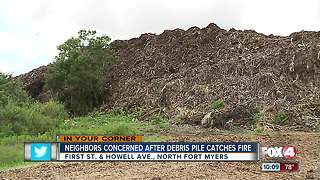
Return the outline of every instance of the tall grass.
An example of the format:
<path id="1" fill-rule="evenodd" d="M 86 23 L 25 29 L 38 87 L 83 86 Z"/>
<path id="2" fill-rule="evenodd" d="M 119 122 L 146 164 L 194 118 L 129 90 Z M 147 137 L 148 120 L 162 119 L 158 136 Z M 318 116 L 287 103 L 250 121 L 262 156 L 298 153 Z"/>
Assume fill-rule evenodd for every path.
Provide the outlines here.
<path id="1" fill-rule="evenodd" d="M 55 141 L 55 137 L 49 133 L 45 133 L 47 134 L 37 135 L 17 135 L 0 138 L 0 155 L 1 153 L 0 160 L 0 170 L 2 170 L 21 165 L 26 165 L 35 164 L 31 162 L 24 162 L 24 142 L 46 142 Z"/>
<path id="2" fill-rule="evenodd" d="M 23 161 L 23 142 L 45 142 L 56 141 L 55 136 L 58 134 L 86 134 L 91 135 L 98 134 L 121 135 L 138 135 L 150 134 L 160 132 L 168 129 L 169 125 L 169 120 L 160 116 L 154 116 L 148 121 L 143 122 L 138 120 L 135 115 L 115 112 L 113 112 L 106 114 L 93 114 L 89 116 L 79 117 L 65 120 L 58 126 L 43 133 L 37 135 L 33 134 L 25 135 L 13 135 L 0 138 L 0 169 L 6 168 L 23 164 L 24 165 L 31 164 Z M 165 136 L 149 136 L 144 139 L 146 141 L 163 141 L 168 138 Z M 48 104 L 49 107 L 44 107 L 40 106 L 37 112 L 41 112 L 41 114 L 46 114 L 47 110 L 51 108 L 52 104 Z M 60 113 L 59 108 L 53 108 L 53 116 L 58 116 L 65 119 L 65 115 L 59 115 Z M 40 121 L 44 119 L 36 119 Z M 47 113 L 47 118 L 50 118 Z M 23 117 L 29 117 L 27 115 Z M 47 121 L 43 121 L 44 124 Z"/>

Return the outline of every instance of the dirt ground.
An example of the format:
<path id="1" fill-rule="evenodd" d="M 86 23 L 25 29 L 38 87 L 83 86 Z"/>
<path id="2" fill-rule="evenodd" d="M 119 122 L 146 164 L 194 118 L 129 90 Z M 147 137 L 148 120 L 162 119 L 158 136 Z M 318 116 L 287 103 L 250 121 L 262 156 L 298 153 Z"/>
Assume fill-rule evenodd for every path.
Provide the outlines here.
<path id="1" fill-rule="evenodd" d="M 57 162 L 51 163 L 45 163 L 30 167 L 7 170 L 0 172 L 0 179 L 6 180 L 9 179 L 83 179 L 87 180 L 94 179 L 146 179 L 155 180 L 178 179 L 240 179 L 320 179 L 320 133 L 291 132 L 291 133 L 284 132 L 270 133 L 262 135 L 255 135 L 251 133 L 232 133 L 207 131 L 205 132 L 199 128 L 192 128 L 192 130 L 187 127 L 170 133 L 171 141 L 197 141 L 201 142 L 216 141 L 260 141 L 262 146 L 279 145 L 292 145 L 297 147 L 298 151 L 298 157 L 293 161 L 298 161 L 300 166 L 299 172 L 292 173 L 282 172 L 260 172 L 260 166 L 262 161 L 258 162 L 246 162 L 242 163 L 238 162 L 166 162 L 105 162 L 65 163 Z"/>

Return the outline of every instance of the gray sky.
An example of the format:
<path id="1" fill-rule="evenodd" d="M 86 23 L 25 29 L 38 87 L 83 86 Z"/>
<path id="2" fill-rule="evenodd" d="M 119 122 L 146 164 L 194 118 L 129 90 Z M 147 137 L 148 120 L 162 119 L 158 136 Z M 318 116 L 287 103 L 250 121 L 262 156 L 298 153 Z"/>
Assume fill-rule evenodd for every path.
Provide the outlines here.
<path id="1" fill-rule="evenodd" d="M 92 29 L 96 30 L 100 33 L 110 36 L 113 40 L 120 39 L 126 39 L 137 37 L 143 33 L 150 32 L 159 34 L 166 29 L 172 29 L 179 28 L 186 29 L 192 26 L 204 27 L 212 22 L 225 29 L 233 27 L 237 29 L 253 29 L 264 34 L 288 35 L 295 31 L 307 30 L 320 31 L 320 0 L 26 0 L 0 0 L 0 71 L 5 72 L 12 73 L 16 75 L 27 72 L 41 65 L 45 65 L 52 61 L 57 52 L 56 47 L 67 39 L 74 35 L 81 29 Z"/>

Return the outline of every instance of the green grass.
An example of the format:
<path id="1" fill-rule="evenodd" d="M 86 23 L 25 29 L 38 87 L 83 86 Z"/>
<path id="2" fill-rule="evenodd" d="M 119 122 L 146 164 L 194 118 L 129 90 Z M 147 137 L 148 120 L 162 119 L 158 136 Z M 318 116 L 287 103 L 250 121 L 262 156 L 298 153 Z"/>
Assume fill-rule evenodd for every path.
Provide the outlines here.
<path id="1" fill-rule="evenodd" d="M 140 121 L 136 119 L 135 115 L 122 113 L 113 112 L 106 114 L 94 114 L 83 117 L 79 117 L 71 119 L 65 120 L 58 129 L 39 135 L 20 135 L 4 137 L 0 138 L 0 170 L 2 170 L 18 166 L 26 166 L 35 164 L 37 163 L 24 162 L 24 155 L 23 142 L 45 142 L 56 141 L 55 136 L 58 134 L 83 134 L 92 135 L 97 134 L 120 135 L 137 135 L 154 134 L 150 136 L 144 137 L 143 141 L 150 142 L 152 141 L 157 142 L 166 141 L 169 137 L 158 135 L 154 135 L 160 132 L 168 130 L 170 125 L 169 120 L 160 116 L 154 116 L 148 121 Z"/>
<path id="2" fill-rule="evenodd" d="M 13 144 L 0 144 L 0 152 L 1 156 L 0 161 L 0 169 L 2 169 L 17 165 L 21 164 L 22 163 L 21 159 L 23 159 L 23 144 L 21 143 L 17 143 Z"/>
<path id="3" fill-rule="evenodd" d="M 0 139 L 0 155 L 1 153 L 0 160 L 0 170 L 3 170 L 19 166 L 27 166 L 35 164 L 34 162 L 24 162 L 24 142 L 32 141 L 34 142 L 55 141 L 54 136 L 51 136 L 47 134 L 39 135 L 38 136 L 24 135 L 14 136 L 4 137 Z"/>
<path id="4" fill-rule="evenodd" d="M 108 114 L 102 114 L 94 115 L 83 117 L 76 118 L 65 121 L 64 125 L 54 133 L 57 134 L 99 134 L 122 135 L 132 135 L 158 132 L 162 130 L 166 130 L 170 124 L 168 119 L 158 116 L 154 117 L 149 121 L 140 121 L 134 116 L 130 114 L 121 114 L 110 113 Z"/>
<path id="5" fill-rule="evenodd" d="M 164 142 L 170 139 L 170 137 L 161 135 L 160 136 L 158 135 L 156 136 L 147 136 L 143 137 L 143 141 L 146 142 Z"/>

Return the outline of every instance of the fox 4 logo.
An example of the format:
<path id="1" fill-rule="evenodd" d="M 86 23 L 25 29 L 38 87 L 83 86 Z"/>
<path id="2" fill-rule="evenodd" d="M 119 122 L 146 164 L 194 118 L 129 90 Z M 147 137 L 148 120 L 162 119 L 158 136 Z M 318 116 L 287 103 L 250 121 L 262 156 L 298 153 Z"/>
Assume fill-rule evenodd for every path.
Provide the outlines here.
<path id="1" fill-rule="evenodd" d="M 297 152 L 295 147 L 293 146 L 286 146 L 282 147 L 262 147 L 262 155 L 263 157 L 267 156 L 273 158 L 284 158 L 291 159 L 296 157 Z"/>

